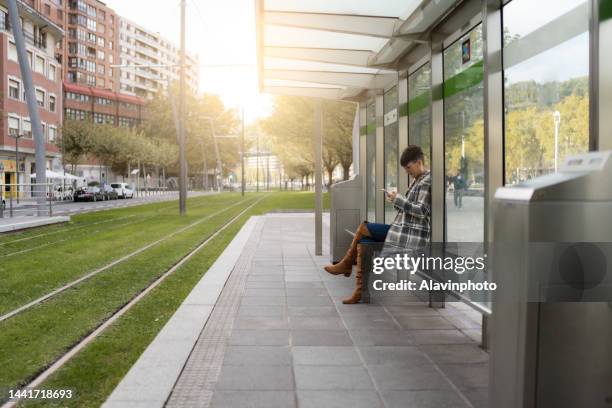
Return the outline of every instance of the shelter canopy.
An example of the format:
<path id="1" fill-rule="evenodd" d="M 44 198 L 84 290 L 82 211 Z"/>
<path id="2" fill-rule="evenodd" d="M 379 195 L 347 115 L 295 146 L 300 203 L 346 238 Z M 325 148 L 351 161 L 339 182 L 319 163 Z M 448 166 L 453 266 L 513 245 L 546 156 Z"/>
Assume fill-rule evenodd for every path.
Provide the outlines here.
<path id="1" fill-rule="evenodd" d="M 319 97 L 334 99 L 355 99 L 364 91 L 381 89 L 394 82 L 397 76 L 399 62 L 414 46 L 428 40 L 427 31 L 454 6 L 455 0 L 384 0 L 375 2 L 347 0 L 311 0 L 307 2 L 296 0 L 256 0 L 258 67 L 261 92 Z"/>

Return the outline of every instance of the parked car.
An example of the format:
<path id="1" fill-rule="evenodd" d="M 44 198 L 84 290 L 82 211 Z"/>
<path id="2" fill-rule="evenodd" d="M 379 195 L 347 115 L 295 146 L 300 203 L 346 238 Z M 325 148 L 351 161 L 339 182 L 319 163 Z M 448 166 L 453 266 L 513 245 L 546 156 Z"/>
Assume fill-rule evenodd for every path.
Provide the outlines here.
<path id="1" fill-rule="evenodd" d="M 134 197 L 134 192 L 129 184 L 125 183 L 112 183 L 110 185 L 118 195 L 119 198 L 123 198 L 125 199 Z"/>
<path id="2" fill-rule="evenodd" d="M 117 200 L 118 198 L 118 194 L 115 190 L 114 188 L 109 185 L 105 185 L 102 189 L 102 191 L 104 195 L 104 199 L 107 200 Z"/>
<path id="3" fill-rule="evenodd" d="M 103 191 L 99 187 L 95 186 L 89 186 L 87 187 L 82 187 L 78 188 L 74 194 L 74 201 L 101 201 L 105 199 L 105 195 Z"/>

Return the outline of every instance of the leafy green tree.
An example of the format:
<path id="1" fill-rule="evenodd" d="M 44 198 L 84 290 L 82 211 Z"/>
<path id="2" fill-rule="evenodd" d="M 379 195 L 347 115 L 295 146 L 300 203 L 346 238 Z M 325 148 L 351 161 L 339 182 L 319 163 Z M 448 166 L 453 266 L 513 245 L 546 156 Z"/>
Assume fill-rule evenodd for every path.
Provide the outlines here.
<path id="1" fill-rule="evenodd" d="M 60 148 L 65 162 L 71 165 L 72 172 L 74 172 L 78 163 L 91 151 L 94 143 L 93 134 L 93 125 L 89 121 L 65 120 L 61 130 L 61 137 L 58 142 Z"/>

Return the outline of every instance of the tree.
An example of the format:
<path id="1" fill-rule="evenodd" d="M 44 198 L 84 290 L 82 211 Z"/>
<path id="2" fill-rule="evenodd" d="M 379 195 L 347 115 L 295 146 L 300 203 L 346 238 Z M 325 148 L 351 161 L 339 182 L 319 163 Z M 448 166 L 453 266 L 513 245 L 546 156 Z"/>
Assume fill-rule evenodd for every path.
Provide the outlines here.
<path id="1" fill-rule="evenodd" d="M 65 162 L 71 165 L 72 172 L 74 172 L 78 163 L 90 152 L 93 146 L 93 139 L 92 135 L 93 131 L 91 123 L 86 121 L 70 120 L 66 120 L 62 127 L 61 137 L 58 143 L 63 155 Z"/>
<path id="2" fill-rule="evenodd" d="M 314 155 L 312 142 L 314 131 L 314 102 L 312 98 L 289 96 L 278 96 L 275 101 L 273 113 L 270 117 L 262 121 L 261 126 L 270 142 L 274 154 L 278 156 L 287 174 L 294 174 L 307 180 L 314 170 Z M 322 105 L 323 113 L 323 165 L 328 173 L 330 181 L 333 170 L 339 164 L 343 166 L 345 180 L 348 178 L 348 170 L 352 162 L 352 131 L 356 109 L 355 105 L 351 103 L 334 101 L 324 101 Z"/>

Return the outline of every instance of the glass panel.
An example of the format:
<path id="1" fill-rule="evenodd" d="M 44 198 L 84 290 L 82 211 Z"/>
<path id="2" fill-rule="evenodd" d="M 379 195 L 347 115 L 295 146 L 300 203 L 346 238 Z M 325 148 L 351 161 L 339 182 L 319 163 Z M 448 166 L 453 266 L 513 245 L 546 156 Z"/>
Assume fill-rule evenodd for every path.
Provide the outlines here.
<path id="1" fill-rule="evenodd" d="M 366 189 L 367 195 L 366 206 L 367 220 L 373 222 L 375 221 L 375 203 L 376 195 L 375 170 L 376 148 L 376 123 L 375 102 L 366 107 L 366 124 L 367 128 L 366 139 Z"/>
<path id="2" fill-rule="evenodd" d="M 420 146 L 423 150 L 425 157 L 425 162 L 427 167 L 431 166 L 430 158 L 431 156 L 431 117 L 430 113 L 431 93 L 431 64 L 428 62 L 408 77 L 408 111 L 409 143 Z"/>
<path id="3" fill-rule="evenodd" d="M 384 109 L 384 161 L 385 165 L 384 184 L 386 189 L 390 191 L 397 191 L 398 187 L 398 173 L 399 167 L 398 148 L 398 112 L 397 108 L 398 104 L 398 94 L 397 85 L 385 93 L 383 101 Z M 395 217 L 397 213 L 393 206 L 385 200 L 385 208 L 384 223 L 391 223 Z M 381 190 L 375 194 L 383 194 Z"/>
<path id="4" fill-rule="evenodd" d="M 445 196 L 446 242 L 482 242 L 484 231 L 484 156 L 483 109 L 483 69 L 482 30 L 480 24 L 444 50 L 444 140 L 446 183 Z"/>
<path id="5" fill-rule="evenodd" d="M 589 39 L 587 31 L 565 41 L 561 39 L 551 48 L 504 70 L 505 97 L 505 184 L 513 184 L 535 177 L 556 171 L 567 155 L 588 150 L 589 146 Z M 551 22 L 551 13 L 533 13 L 533 7 L 554 11 L 554 18 L 586 2 L 574 0 L 532 2 L 523 0 L 515 0 L 504 6 L 504 34 L 515 42 L 513 46 L 525 51 L 534 45 L 529 41 L 521 41 L 521 37 Z M 588 16 L 585 11 L 583 19 L 586 31 Z M 527 23 L 524 16 L 529 16 Z"/>

